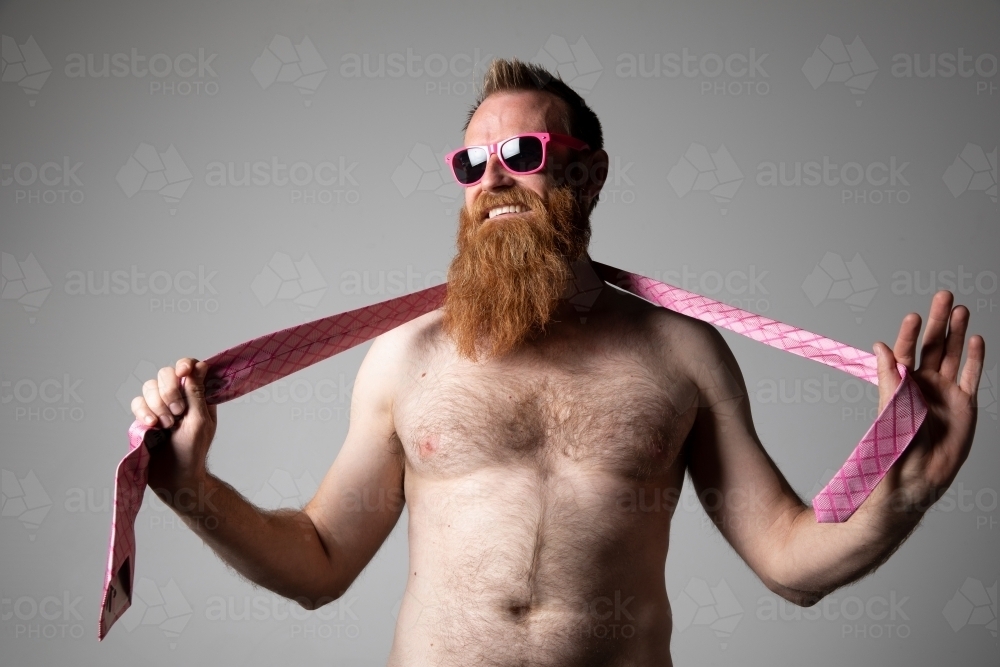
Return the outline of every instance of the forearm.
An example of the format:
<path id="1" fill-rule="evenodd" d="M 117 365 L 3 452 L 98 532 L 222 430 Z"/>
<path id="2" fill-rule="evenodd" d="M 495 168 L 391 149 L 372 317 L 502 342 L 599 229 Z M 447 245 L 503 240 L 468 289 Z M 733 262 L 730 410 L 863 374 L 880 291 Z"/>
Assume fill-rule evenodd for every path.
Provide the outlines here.
<path id="1" fill-rule="evenodd" d="M 899 501 L 899 492 L 893 493 L 886 484 L 880 484 L 856 512 L 845 523 L 818 523 L 811 507 L 800 506 L 785 523 L 787 530 L 773 561 L 771 570 L 775 591 L 800 604 L 812 604 L 835 589 L 858 580 L 884 563 L 916 528 L 924 514 L 923 510 Z"/>
<path id="2" fill-rule="evenodd" d="M 320 538 L 311 519 L 301 510 L 284 510 L 268 511 L 257 508 L 226 483 L 210 474 L 206 474 L 201 482 L 172 489 L 158 489 L 157 494 L 175 510 L 185 523 L 207 543 L 227 564 L 249 580 L 279 594 L 295 600 L 307 608 L 316 608 L 342 595 L 347 583 L 341 582 L 335 566 L 336 555 L 330 554 Z"/>

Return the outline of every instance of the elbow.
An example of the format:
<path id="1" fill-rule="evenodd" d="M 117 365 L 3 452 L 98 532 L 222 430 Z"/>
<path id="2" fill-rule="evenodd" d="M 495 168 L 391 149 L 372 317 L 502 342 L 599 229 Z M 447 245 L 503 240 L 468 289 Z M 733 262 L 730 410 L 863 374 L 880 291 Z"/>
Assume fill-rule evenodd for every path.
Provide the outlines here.
<path id="1" fill-rule="evenodd" d="M 308 611 L 314 611 L 340 599 L 353 583 L 354 578 L 348 580 L 339 573 L 331 571 L 329 579 L 324 583 L 312 587 L 307 594 L 291 598 L 304 609 Z"/>
<path id="2" fill-rule="evenodd" d="M 346 589 L 338 591 L 334 594 L 324 594 L 316 596 L 297 596 L 291 599 L 301 607 L 307 611 L 315 611 L 339 599 L 346 591 Z"/>
<path id="3" fill-rule="evenodd" d="M 353 578 L 349 578 L 332 565 L 320 571 L 314 570 L 308 581 L 303 581 L 296 587 L 291 595 L 287 594 L 284 595 L 307 611 L 315 611 L 341 598 L 353 583 Z"/>
<path id="4" fill-rule="evenodd" d="M 819 582 L 810 582 L 807 578 L 790 576 L 776 576 L 760 576 L 761 580 L 772 593 L 793 604 L 803 607 L 812 607 L 833 591 L 831 590 L 820 590 L 814 584 Z M 792 574 L 785 572 L 786 575 Z"/>
<path id="5" fill-rule="evenodd" d="M 812 607 L 822 600 L 829 593 L 821 592 L 795 591 L 789 591 L 787 590 L 783 593 L 779 593 L 784 599 L 791 603 L 801 607 Z"/>
<path id="6" fill-rule="evenodd" d="M 781 584 L 773 580 L 766 583 L 768 589 L 785 600 L 800 607 L 811 607 L 815 605 L 828 595 L 831 591 L 814 591 L 797 588 Z"/>

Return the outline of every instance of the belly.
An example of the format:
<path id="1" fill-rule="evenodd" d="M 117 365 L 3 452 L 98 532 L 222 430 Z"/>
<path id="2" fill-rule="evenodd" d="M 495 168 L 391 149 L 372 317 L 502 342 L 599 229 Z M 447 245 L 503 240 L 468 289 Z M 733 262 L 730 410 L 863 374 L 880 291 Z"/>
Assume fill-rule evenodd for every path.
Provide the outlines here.
<path id="1" fill-rule="evenodd" d="M 455 660 L 456 664 L 618 664 L 669 664 L 670 615 L 663 580 L 672 503 L 681 476 L 640 483 L 583 464 L 564 464 L 543 472 L 532 466 L 512 466 L 481 469 L 466 476 L 441 480 L 408 475 L 405 479 L 409 515 L 410 567 L 406 591 L 400 609 L 393 655 L 408 656 L 400 664 Z M 661 503 L 630 503 L 635 497 L 663 499 Z M 651 655 L 649 663 L 634 660 L 640 655 Z"/>

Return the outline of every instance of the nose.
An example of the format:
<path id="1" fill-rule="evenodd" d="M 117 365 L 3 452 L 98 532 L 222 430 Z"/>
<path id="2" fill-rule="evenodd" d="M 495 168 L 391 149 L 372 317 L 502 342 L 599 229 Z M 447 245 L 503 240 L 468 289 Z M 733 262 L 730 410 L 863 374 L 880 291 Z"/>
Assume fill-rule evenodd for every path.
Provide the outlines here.
<path id="1" fill-rule="evenodd" d="M 487 192 L 494 193 L 514 185 L 515 180 L 503 165 L 496 153 L 489 156 L 484 174 L 480 184 L 482 189 Z"/>

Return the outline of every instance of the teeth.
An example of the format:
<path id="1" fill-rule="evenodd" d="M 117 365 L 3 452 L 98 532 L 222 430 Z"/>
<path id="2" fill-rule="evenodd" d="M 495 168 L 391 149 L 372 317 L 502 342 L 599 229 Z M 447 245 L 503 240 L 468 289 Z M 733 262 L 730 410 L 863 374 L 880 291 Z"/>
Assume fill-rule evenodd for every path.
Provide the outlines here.
<path id="1" fill-rule="evenodd" d="M 519 205 L 508 205 L 494 208 L 490 210 L 488 216 L 491 219 L 503 213 L 519 213 L 527 211 L 526 207 Z"/>

